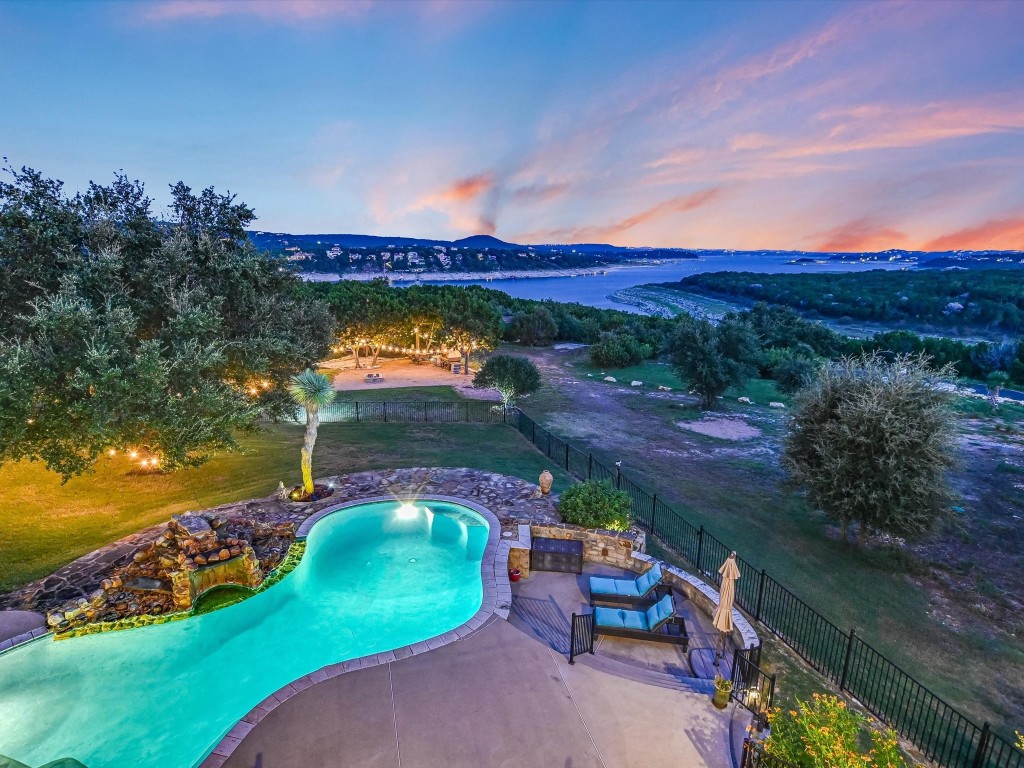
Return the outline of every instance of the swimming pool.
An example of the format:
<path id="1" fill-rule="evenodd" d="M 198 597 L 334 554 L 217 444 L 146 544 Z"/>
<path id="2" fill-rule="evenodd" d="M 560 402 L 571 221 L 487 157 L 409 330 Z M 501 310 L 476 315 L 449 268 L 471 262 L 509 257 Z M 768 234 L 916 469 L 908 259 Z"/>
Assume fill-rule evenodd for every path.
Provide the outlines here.
<path id="1" fill-rule="evenodd" d="M 458 504 L 428 500 L 411 505 L 389 500 L 348 507 L 323 518 L 309 531 L 306 554 L 298 567 L 278 584 L 238 604 L 187 620 L 54 642 L 48 637 L 0 654 L 0 753 L 34 766 L 62 757 L 74 757 L 90 768 L 187 768 L 199 762 L 229 729 L 255 705 L 291 681 L 327 665 L 408 645 L 447 632 L 470 619 L 482 603 L 481 562 L 488 541 L 489 525 L 481 515 Z"/>

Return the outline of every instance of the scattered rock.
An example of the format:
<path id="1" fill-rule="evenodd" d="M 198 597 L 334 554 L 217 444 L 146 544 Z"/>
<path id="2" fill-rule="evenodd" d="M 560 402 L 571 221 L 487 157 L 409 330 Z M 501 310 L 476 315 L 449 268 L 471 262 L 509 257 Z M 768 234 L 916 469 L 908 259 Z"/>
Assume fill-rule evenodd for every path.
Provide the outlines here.
<path id="1" fill-rule="evenodd" d="M 639 387 L 643 386 L 643 381 L 633 380 L 630 385 L 632 387 Z"/>
<path id="2" fill-rule="evenodd" d="M 738 397 L 738 402 L 743 404 L 752 405 L 753 403 L 750 398 L 746 397 Z"/>
<path id="3" fill-rule="evenodd" d="M 617 379 L 614 377 L 610 376 L 606 376 L 603 380 L 607 382 L 616 383 L 617 383 Z"/>
<path id="4" fill-rule="evenodd" d="M 672 388 L 663 385 L 659 385 L 657 390 L 667 392 L 672 391 Z"/>
<path id="5" fill-rule="evenodd" d="M 783 402 L 773 401 L 768 404 L 772 408 L 776 408 L 783 409 L 787 407 Z"/>

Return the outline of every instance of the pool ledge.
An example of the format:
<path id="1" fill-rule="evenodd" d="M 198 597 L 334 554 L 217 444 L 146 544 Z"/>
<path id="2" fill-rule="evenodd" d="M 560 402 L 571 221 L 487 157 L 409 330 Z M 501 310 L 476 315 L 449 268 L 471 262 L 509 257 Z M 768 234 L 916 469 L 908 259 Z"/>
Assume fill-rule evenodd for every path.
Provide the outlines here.
<path id="1" fill-rule="evenodd" d="M 501 523 L 490 510 L 468 499 L 433 494 L 415 497 L 417 502 L 449 502 L 469 508 L 486 519 L 489 527 L 488 540 L 481 562 L 481 576 L 483 595 L 481 607 L 468 621 L 441 635 L 389 651 L 357 658 L 326 666 L 291 682 L 273 693 L 250 710 L 221 740 L 199 764 L 199 768 L 221 768 L 250 730 L 280 704 L 302 691 L 316 684 L 355 670 L 377 666 L 430 651 L 454 642 L 475 632 L 493 617 L 508 618 L 512 597 L 507 571 L 508 555 L 514 541 L 501 539 Z M 394 502 L 394 496 L 376 496 L 356 499 L 328 507 L 312 515 L 301 524 L 296 535 L 297 539 L 305 539 L 316 523 L 333 513 L 352 507 L 377 502 Z"/>

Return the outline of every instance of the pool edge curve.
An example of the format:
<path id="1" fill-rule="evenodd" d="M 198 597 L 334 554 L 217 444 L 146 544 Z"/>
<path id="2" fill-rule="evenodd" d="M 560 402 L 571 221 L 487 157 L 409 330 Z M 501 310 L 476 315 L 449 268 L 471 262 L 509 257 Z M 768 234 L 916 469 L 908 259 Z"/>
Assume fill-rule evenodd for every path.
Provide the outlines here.
<path id="1" fill-rule="evenodd" d="M 194 764 L 193 768 L 221 768 L 249 732 L 276 707 L 307 688 L 350 671 L 377 666 L 420 654 L 452 643 L 475 632 L 493 617 L 508 619 L 512 596 L 507 570 L 507 562 L 511 541 L 501 539 L 501 522 L 489 509 L 469 499 L 435 494 L 415 497 L 417 502 L 445 502 L 463 506 L 482 516 L 488 522 L 488 540 L 481 561 L 481 580 L 483 595 L 480 608 L 469 620 L 440 635 L 389 651 L 360 657 L 326 666 L 298 678 L 280 688 L 248 711 L 206 755 Z M 300 525 L 295 539 L 305 539 L 317 523 L 335 513 L 348 508 L 379 502 L 395 502 L 395 496 L 374 496 L 355 499 L 327 507 L 310 516 Z"/>

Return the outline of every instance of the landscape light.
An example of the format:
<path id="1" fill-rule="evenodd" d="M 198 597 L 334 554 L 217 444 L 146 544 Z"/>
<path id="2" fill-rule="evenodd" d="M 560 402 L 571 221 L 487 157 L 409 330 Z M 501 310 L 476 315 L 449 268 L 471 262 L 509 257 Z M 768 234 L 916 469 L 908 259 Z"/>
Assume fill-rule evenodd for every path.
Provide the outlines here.
<path id="1" fill-rule="evenodd" d="M 136 459 L 138 456 L 138 452 L 135 450 L 131 450 L 129 453 L 129 457 L 132 459 Z"/>
<path id="2" fill-rule="evenodd" d="M 116 454 L 116 450 L 113 448 L 111 448 L 107 450 L 108 456 L 112 457 Z"/>

